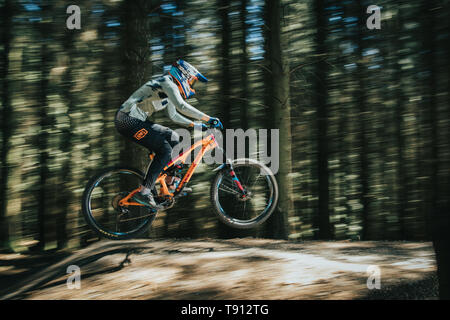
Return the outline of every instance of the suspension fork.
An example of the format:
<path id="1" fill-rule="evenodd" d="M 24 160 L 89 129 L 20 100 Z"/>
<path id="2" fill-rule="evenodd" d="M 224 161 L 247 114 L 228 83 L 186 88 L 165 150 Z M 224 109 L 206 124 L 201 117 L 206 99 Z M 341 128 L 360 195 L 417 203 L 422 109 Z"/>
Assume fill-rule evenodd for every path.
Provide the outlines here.
<path id="1" fill-rule="evenodd" d="M 244 198 L 246 196 L 247 192 L 242 185 L 237 176 L 232 165 L 231 161 L 227 160 L 226 166 L 230 175 L 232 179 L 232 180 L 239 190 L 242 192 Z"/>
<path id="2" fill-rule="evenodd" d="M 218 168 L 216 170 L 222 168 L 220 167 L 225 167 L 227 168 L 229 173 L 232 178 L 232 180 L 237 187 L 242 193 L 244 198 L 245 196 L 246 198 L 247 192 L 242 185 L 237 176 L 232 165 L 232 161 L 230 159 L 226 159 L 226 163 L 222 165 Z M 219 145 L 215 139 L 214 138 L 215 146 L 225 157 L 226 155 L 225 150 Z"/>
<path id="3" fill-rule="evenodd" d="M 243 194 L 244 195 L 246 194 L 246 190 L 243 187 L 235 173 L 233 169 L 232 171 L 231 169 L 230 174 L 232 178 L 232 179 L 238 188 Z"/>

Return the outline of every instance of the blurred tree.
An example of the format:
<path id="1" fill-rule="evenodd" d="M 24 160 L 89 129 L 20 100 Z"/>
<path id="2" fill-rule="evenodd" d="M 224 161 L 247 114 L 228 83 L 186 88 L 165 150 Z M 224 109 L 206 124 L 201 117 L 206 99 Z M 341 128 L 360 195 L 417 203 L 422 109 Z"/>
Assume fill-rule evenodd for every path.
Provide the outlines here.
<path id="1" fill-rule="evenodd" d="M 406 170 L 404 152 L 405 144 L 403 124 L 404 123 L 403 118 L 405 110 L 404 105 L 405 97 L 403 93 L 403 81 L 404 73 L 401 65 L 399 61 L 404 56 L 402 48 L 402 37 L 404 25 L 400 6 L 398 4 L 397 9 L 397 17 L 395 25 L 395 33 L 392 34 L 392 41 L 394 45 L 394 55 L 399 58 L 395 60 L 395 67 L 394 74 L 396 103 L 395 112 L 395 129 L 397 152 L 397 175 L 396 179 L 397 183 L 397 214 L 399 218 L 399 224 L 400 232 L 399 236 L 402 240 L 406 238 L 405 220 L 407 195 Z"/>
<path id="2" fill-rule="evenodd" d="M 240 108 L 240 125 L 243 130 L 247 129 L 249 125 L 248 120 L 248 110 L 249 106 L 248 99 L 249 90 L 248 79 L 248 68 L 249 60 L 248 56 L 247 35 L 248 31 L 247 18 L 247 10 L 248 0 L 241 0 L 239 9 L 240 11 L 240 17 L 239 15 L 240 23 L 241 34 L 240 43 L 241 50 L 240 57 L 240 79 L 241 83 Z"/>
<path id="3" fill-rule="evenodd" d="M 67 64 L 65 67 L 64 77 L 60 85 L 60 93 L 62 97 L 64 97 L 67 108 L 67 114 L 72 114 L 75 112 L 77 103 L 77 96 L 73 92 L 73 68 L 75 55 L 74 44 L 74 37 L 76 33 L 72 31 L 65 30 L 60 40 L 65 53 L 65 57 Z M 73 193 L 69 183 L 67 182 L 71 179 L 72 169 L 71 157 L 67 156 L 62 163 L 60 176 L 65 186 L 60 192 L 59 197 L 60 195 L 61 210 L 57 217 L 57 222 L 58 226 L 57 231 L 57 248 L 64 248 L 68 240 L 67 237 L 67 214 L 70 209 L 69 204 L 73 197 Z M 67 117 L 67 125 L 61 129 L 61 141 L 59 147 L 63 155 L 70 153 L 74 140 L 74 134 L 73 134 L 75 127 L 71 117 Z"/>
<path id="4" fill-rule="evenodd" d="M 232 73 L 232 56 L 231 52 L 236 44 L 232 37 L 233 32 L 232 27 L 231 13 L 232 11 L 232 0 L 219 0 L 217 6 L 218 14 L 221 28 L 219 32 L 220 36 L 220 92 L 220 118 L 225 129 L 229 129 L 233 128 L 232 123 L 233 114 L 232 105 L 234 98 L 232 95 L 232 85 L 233 80 Z M 220 221 L 218 221 L 218 238 L 232 238 L 246 235 L 249 231 L 233 229 Z M 227 143 L 226 135 L 223 135 L 223 143 L 224 149 L 226 149 Z M 226 150 L 228 154 L 231 150 Z"/>
<path id="5" fill-rule="evenodd" d="M 150 57 L 149 41 L 151 29 L 147 15 L 151 12 L 155 5 L 153 1 L 138 0 L 140 1 L 125 0 L 121 5 L 120 11 L 121 37 L 120 35 L 122 57 L 121 64 L 123 68 L 122 71 L 121 92 L 122 102 L 126 100 L 131 94 L 146 82 L 150 78 L 152 67 Z M 127 140 L 121 147 L 121 162 L 125 164 L 133 165 L 144 171 L 148 161 L 148 151 L 144 148 Z"/>
<path id="6" fill-rule="evenodd" d="M 0 163 L 1 168 L 0 173 L 0 251 L 11 251 L 9 240 L 10 236 L 9 231 L 9 223 L 7 217 L 7 203 L 9 171 L 8 168 L 8 153 L 10 146 L 10 138 L 12 133 L 14 120 L 12 117 L 12 109 L 10 96 L 9 73 L 9 57 L 13 26 L 12 21 L 14 13 L 13 1 L 5 0 L 1 10 L 1 39 L 3 47 L 0 58 L 1 62 L 0 77 L 2 81 L 1 94 L 1 124 L 1 140 Z"/>
<path id="7" fill-rule="evenodd" d="M 361 214 L 362 218 L 362 229 L 361 240 L 368 240 L 369 216 L 369 207 L 370 201 L 369 196 L 369 152 L 368 141 L 366 133 L 368 129 L 368 117 L 366 104 L 365 63 L 363 54 L 364 46 L 364 30 L 366 30 L 365 19 L 365 8 L 362 0 L 356 0 L 356 16 L 359 22 L 358 27 L 358 31 L 356 34 L 356 39 L 357 53 L 356 57 L 357 71 L 357 102 L 360 119 L 359 138 L 360 154 L 360 166 L 361 196 L 362 210 Z"/>
<path id="8" fill-rule="evenodd" d="M 428 178 L 424 183 L 425 197 L 424 207 L 427 231 L 433 242 L 436 255 L 439 284 L 439 299 L 450 300 L 450 294 L 450 202 L 447 188 L 444 193 L 440 190 L 444 185 L 445 173 L 439 169 L 445 164 L 441 160 L 440 154 L 444 152 L 448 137 L 441 136 L 440 125 L 440 112 L 438 103 L 441 87 L 438 82 L 438 78 L 441 74 L 438 69 L 438 59 L 441 52 L 445 47 L 438 47 L 439 40 L 437 36 L 441 23 L 445 23 L 439 12 L 445 4 L 438 0 L 422 1 L 420 8 L 422 13 L 420 21 L 422 32 L 422 61 L 424 75 L 423 98 L 424 118 L 422 127 L 425 142 L 422 148 L 421 165 L 421 173 Z M 445 53 L 448 58 L 450 53 L 448 43 Z M 447 90 L 447 106 L 446 111 L 448 112 L 449 93 Z M 447 84 L 449 81 L 448 68 L 446 72 Z M 449 29 L 446 29 L 448 36 Z"/>
<path id="9" fill-rule="evenodd" d="M 52 25 L 51 20 L 47 22 L 44 16 L 44 21 L 39 24 L 40 35 L 42 39 L 40 51 L 41 57 L 41 69 L 39 91 L 38 101 L 39 107 L 39 126 L 40 126 L 38 139 L 39 151 L 39 186 L 37 198 L 38 198 L 38 210 L 37 214 L 38 224 L 38 244 L 35 248 L 44 249 L 46 242 L 46 236 L 48 236 L 48 231 L 46 227 L 46 221 L 50 214 L 50 207 L 48 199 L 49 193 L 48 179 L 50 174 L 48 166 L 49 154 L 48 134 L 50 125 L 55 121 L 48 111 L 48 101 L 47 96 L 49 92 L 49 74 L 53 58 L 51 50 L 48 45 L 49 39 L 52 34 Z M 53 8 L 49 6 L 44 8 L 44 14 L 47 15 Z"/>
<path id="10" fill-rule="evenodd" d="M 80 86 L 76 85 L 80 78 L 82 63 L 80 58 L 82 51 L 78 43 L 82 31 L 88 29 L 87 19 L 84 19 L 87 15 L 86 1 L 82 1 L 77 4 L 82 7 L 82 30 L 58 29 L 58 39 L 61 45 L 62 52 L 58 52 L 58 60 L 61 61 L 62 77 L 58 87 L 60 96 L 62 97 L 66 111 L 61 113 L 64 117 L 61 121 L 65 124 L 61 126 L 60 138 L 58 147 L 61 153 L 61 167 L 59 175 L 60 180 L 64 183 L 64 188 L 58 189 L 58 207 L 59 211 L 56 218 L 57 229 L 56 232 L 56 242 L 57 248 L 64 248 L 68 244 L 69 240 L 74 240 L 72 246 L 78 246 L 85 241 L 80 233 L 81 229 L 78 223 L 79 217 L 79 206 L 78 195 L 75 189 L 86 182 L 80 170 L 80 148 L 75 147 L 82 145 L 83 138 L 80 137 L 80 126 L 86 125 L 86 119 L 83 119 L 81 111 L 83 103 L 83 96 L 79 94 Z M 58 2 L 57 8 L 65 12 L 66 3 L 62 2 Z M 58 19 L 59 24 L 65 24 L 66 15 Z"/>
<path id="11" fill-rule="evenodd" d="M 279 145 L 279 170 L 276 175 L 279 188 L 279 203 L 276 210 L 268 220 L 266 229 L 269 236 L 278 239 L 286 239 L 289 234 L 288 218 L 293 214 L 292 182 L 291 178 L 292 162 L 292 157 L 291 150 L 292 146 L 289 89 L 290 78 L 288 61 L 284 54 L 286 42 L 282 29 L 283 7 L 281 0 L 265 0 L 265 67 L 266 75 L 265 79 L 266 93 L 266 104 L 269 108 L 268 115 L 269 128 L 278 129 L 280 138 Z"/>
<path id="12" fill-rule="evenodd" d="M 420 163 L 421 175 L 428 177 L 423 187 L 426 191 L 424 204 L 423 208 L 424 212 L 426 227 L 428 227 L 430 222 L 430 214 L 437 210 L 439 191 L 440 178 L 438 174 L 439 157 L 438 150 L 439 143 L 438 128 L 439 130 L 437 97 L 438 89 L 437 76 L 438 78 L 437 61 L 436 33 L 437 29 L 436 22 L 438 17 L 435 13 L 439 8 L 437 0 L 422 1 L 421 12 L 423 13 L 421 17 L 422 33 L 423 38 L 422 43 L 423 56 L 422 56 L 425 74 L 424 79 L 425 86 L 423 88 L 423 134 L 424 144 L 422 148 L 422 154 Z"/>
<path id="13" fill-rule="evenodd" d="M 318 238 L 323 239 L 332 239 L 330 223 L 329 202 L 329 172 L 328 168 L 329 156 L 329 149 L 327 97 L 328 88 L 327 87 L 327 62 L 324 60 L 327 50 L 325 42 L 328 31 L 327 26 L 327 15 L 325 9 L 325 0 L 318 0 L 314 2 L 314 11 L 316 22 L 316 53 L 321 61 L 317 61 L 315 75 L 317 76 L 315 90 L 317 110 L 317 135 L 318 143 L 317 147 L 318 193 L 318 209 L 317 218 Z"/>
<path id="14" fill-rule="evenodd" d="M 218 12 L 219 10 L 221 28 L 220 32 L 221 40 L 220 47 L 221 53 L 220 58 L 221 74 L 220 81 L 221 91 L 220 89 L 221 97 L 221 113 L 220 117 L 225 128 L 231 128 L 231 124 L 230 121 L 231 117 L 230 94 L 231 96 L 230 87 L 231 78 L 230 71 L 230 57 L 231 35 L 231 28 L 229 18 L 229 14 L 231 7 L 231 0 L 219 0 L 218 5 Z"/>

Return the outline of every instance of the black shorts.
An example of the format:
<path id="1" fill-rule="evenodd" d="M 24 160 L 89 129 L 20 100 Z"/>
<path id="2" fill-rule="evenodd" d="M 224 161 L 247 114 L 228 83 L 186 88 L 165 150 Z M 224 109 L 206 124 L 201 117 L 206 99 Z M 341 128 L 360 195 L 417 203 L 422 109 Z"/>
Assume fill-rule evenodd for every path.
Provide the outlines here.
<path id="1" fill-rule="evenodd" d="M 126 113 L 118 111 L 115 118 L 115 126 L 119 133 L 133 141 L 145 147 L 151 151 L 157 152 L 167 142 L 172 148 L 179 143 L 179 135 L 174 131 L 167 127 L 155 123 L 148 120 L 144 121 L 131 117 Z"/>
<path id="2" fill-rule="evenodd" d="M 148 120 L 144 121 L 131 117 L 126 113 L 119 111 L 117 111 L 115 118 L 115 126 L 119 133 L 134 142 L 145 147 L 150 151 L 155 153 L 156 155 L 149 168 L 143 183 L 147 187 L 152 188 L 158 175 L 171 159 L 172 151 L 173 147 L 179 143 L 179 135 L 174 131 L 169 128 L 156 124 Z"/>

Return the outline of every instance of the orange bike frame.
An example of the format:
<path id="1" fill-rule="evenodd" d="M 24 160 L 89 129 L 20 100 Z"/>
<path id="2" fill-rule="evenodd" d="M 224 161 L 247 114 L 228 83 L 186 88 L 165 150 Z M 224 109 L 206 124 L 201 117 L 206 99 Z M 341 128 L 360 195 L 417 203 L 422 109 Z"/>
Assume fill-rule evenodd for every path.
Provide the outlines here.
<path id="1" fill-rule="evenodd" d="M 165 179 L 167 175 L 166 171 L 172 166 L 178 163 L 185 163 L 188 157 L 193 151 L 199 147 L 201 147 L 200 152 L 196 156 L 193 162 L 179 184 L 175 192 L 179 192 L 183 187 L 189 181 L 202 158 L 206 152 L 215 148 L 219 146 L 218 145 L 213 134 L 210 135 L 195 143 L 185 152 L 184 152 L 173 159 L 165 166 L 162 172 L 155 182 L 160 184 L 159 196 L 167 197 L 173 197 L 175 193 L 170 192 L 166 183 Z M 142 206 L 144 205 L 136 202 L 128 201 L 139 191 L 139 187 L 132 191 L 124 198 L 119 201 L 119 206 L 127 206 L 129 205 Z M 150 154 L 150 159 L 153 160 L 154 154 Z"/>

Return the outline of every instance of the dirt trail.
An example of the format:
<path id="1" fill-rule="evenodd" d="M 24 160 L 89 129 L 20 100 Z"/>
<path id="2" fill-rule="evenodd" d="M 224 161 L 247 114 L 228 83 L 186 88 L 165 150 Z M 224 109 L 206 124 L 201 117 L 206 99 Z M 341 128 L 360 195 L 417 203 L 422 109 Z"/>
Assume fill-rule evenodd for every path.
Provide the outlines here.
<path id="1" fill-rule="evenodd" d="M 432 244 L 427 242 L 298 242 L 245 238 L 229 240 L 153 240 L 101 241 L 81 250 L 65 255 L 38 267 L 23 262 L 20 269 L 19 262 L 29 257 L 22 255 L 0 255 L 0 299 L 7 299 L 435 299 L 437 295 L 436 266 Z M 78 265 L 81 271 L 81 288 L 69 290 L 67 286 L 67 268 L 71 265 Z M 379 267 L 381 289 L 369 290 L 367 286 L 369 265 Z"/>

